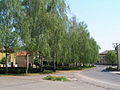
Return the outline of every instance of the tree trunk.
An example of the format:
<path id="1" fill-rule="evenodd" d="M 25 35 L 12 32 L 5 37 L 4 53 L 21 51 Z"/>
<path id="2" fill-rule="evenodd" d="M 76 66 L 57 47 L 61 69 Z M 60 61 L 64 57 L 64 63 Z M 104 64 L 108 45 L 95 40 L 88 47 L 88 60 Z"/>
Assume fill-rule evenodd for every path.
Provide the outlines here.
<path id="1" fill-rule="evenodd" d="M 40 72 L 42 67 L 41 66 L 41 61 L 42 63 L 40 52 L 39 53 L 39 66 Z"/>
<path id="2" fill-rule="evenodd" d="M 65 66 L 63 62 L 62 65 L 63 68 Z"/>
<path id="3" fill-rule="evenodd" d="M 41 72 L 45 71 L 43 69 L 43 57 L 41 57 Z"/>
<path id="4" fill-rule="evenodd" d="M 83 67 L 85 67 L 85 64 L 83 62 Z"/>
<path id="5" fill-rule="evenodd" d="M 55 56 L 53 59 L 53 72 L 56 72 L 56 67 L 55 60 Z"/>
<path id="6" fill-rule="evenodd" d="M 81 67 L 81 62 L 79 62 L 79 66 Z"/>
<path id="7" fill-rule="evenodd" d="M 8 61 L 7 50 L 6 53 L 6 74 L 8 74 Z"/>
<path id="8" fill-rule="evenodd" d="M 29 65 L 29 54 L 27 54 L 27 59 L 26 64 L 27 68 L 26 69 L 26 75 L 28 73 Z"/>
<path id="9" fill-rule="evenodd" d="M 76 61 L 76 67 L 77 69 L 77 64 L 78 64 Z"/>

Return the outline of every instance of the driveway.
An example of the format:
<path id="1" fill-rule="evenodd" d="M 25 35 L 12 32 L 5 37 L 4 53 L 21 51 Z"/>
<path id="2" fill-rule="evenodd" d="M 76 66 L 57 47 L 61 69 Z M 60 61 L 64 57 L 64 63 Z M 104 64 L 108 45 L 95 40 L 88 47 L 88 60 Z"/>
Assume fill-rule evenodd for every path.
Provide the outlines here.
<path id="1" fill-rule="evenodd" d="M 98 67 L 96 68 L 83 71 L 78 71 L 66 72 L 62 72 L 55 74 L 51 74 L 54 75 L 58 75 L 65 76 L 71 79 L 73 81 L 62 82 L 56 81 L 52 81 L 42 80 L 43 77 L 48 76 L 46 75 L 27 76 L 18 76 L 4 77 L 0 77 L 0 90 L 120 90 L 119 83 L 120 77 L 119 75 L 111 74 L 107 72 L 101 72 L 101 70 L 105 67 L 101 66 L 103 67 Z M 114 79 L 115 77 L 115 81 Z"/>

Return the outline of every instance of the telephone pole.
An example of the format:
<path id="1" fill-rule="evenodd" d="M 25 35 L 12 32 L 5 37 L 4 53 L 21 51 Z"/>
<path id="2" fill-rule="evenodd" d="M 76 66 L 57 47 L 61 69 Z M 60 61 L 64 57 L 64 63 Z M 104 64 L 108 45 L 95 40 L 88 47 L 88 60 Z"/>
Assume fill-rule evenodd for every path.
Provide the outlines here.
<path id="1" fill-rule="evenodd" d="M 120 44 L 116 43 L 113 43 L 115 50 L 117 53 L 117 69 L 120 70 Z"/>

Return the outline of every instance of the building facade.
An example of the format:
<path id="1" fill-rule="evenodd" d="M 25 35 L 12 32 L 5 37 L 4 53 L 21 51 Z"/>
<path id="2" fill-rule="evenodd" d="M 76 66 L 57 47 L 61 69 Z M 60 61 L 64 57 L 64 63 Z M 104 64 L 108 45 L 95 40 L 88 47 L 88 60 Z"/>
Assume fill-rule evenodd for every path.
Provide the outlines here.
<path id="1" fill-rule="evenodd" d="M 99 64 L 105 65 L 103 64 L 108 64 L 106 60 L 105 61 L 105 57 L 108 52 L 109 51 L 113 51 L 111 52 L 118 53 L 114 50 L 107 50 L 105 51 L 100 53 L 99 56 Z"/>
<path id="2" fill-rule="evenodd" d="M 20 51 L 22 52 L 17 52 L 16 55 L 16 61 L 17 67 L 27 67 L 27 52 L 25 51 Z M 29 55 L 29 63 L 28 61 L 30 67 L 31 65 L 32 67 L 32 59 L 33 59 L 31 55 Z"/>
<path id="3" fill-rule="evenodd" d="M 16 66 L 15 53 L 7 53 L 8 61 L 8 67 L 12 67 L 10 66 L 15 67 Z M 2 59 L 6 57 L 6 53 L 2 52 L 0 52 L 0 63 Z M 3 67 L 3 64 L 0 64 L 0 67 Z"/>

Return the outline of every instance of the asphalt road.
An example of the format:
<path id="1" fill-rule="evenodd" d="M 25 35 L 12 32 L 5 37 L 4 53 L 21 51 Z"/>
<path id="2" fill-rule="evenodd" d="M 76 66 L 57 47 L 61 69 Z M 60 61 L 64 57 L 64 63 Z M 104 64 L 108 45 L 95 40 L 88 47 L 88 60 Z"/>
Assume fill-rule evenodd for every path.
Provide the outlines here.
<path id="1" fill-rule="evenodd" d="M 115 74 L 108 72 L 107 72 L 103 70 L 107 67 L 105 66 L 98 66 L 95 68 L 91 69 L 80 72 L 81 75 L 85 75 L 85 76 L 93 78 L 101 81 L 106 82 L 112 83 L 118 85 L 120 85 L 120 75 Z"/>
<path id="2" fill-rule="evenodd" d="M 43 74 L 43 76 L 41 75 L 39 76 L 25 76 L 9 77 L 0 77 L 0 90 L 107 90 L 104 88 L 95 86 L 84 82 L 80 80 L 74 81 L 62 82 L 56 81 L 52 81 L 42 80 L 41 78 L 45 76 Z M 65 74 L 56 74 L 59 75 L 66 75 L 71 77 L 75 77 L 74 76 L 72 73 L 69 73 Z"/>
<path id="3" fill-rule="evenodd" d="M 55 81 L 51 81 L 43 80 L 42 78 L 48 75 L 44 75 L 28 76 L 14 76 L 4 77 L 0 77 L 0 90 L 120 90 L 120 76 L 118 75 L 113 74 L 106 72 L 100 72 L 106 67 L 102 66 L 99 66 L 99 67 L 83 71 L 69 72 L 63 72 L 56 74 L 51 74 L 54 75 L 58 75 L 65 76 L 72 79 L 72 81 L 63 82 Z"/>
<path id="4" fill-rule="evenodd" d="M 101 87 L 104 87 L 110 89 L 120 90 L 120 75 L 111 73 L 109 72 L 107 72 L 104 70 L 107 66 L 100 65 L 95 68 L 90 69 L 82 71 L 77 75 L 81 76 L 81 78 L 85 78 L 83 80 L 95 85 L 97 85 Z"/>

